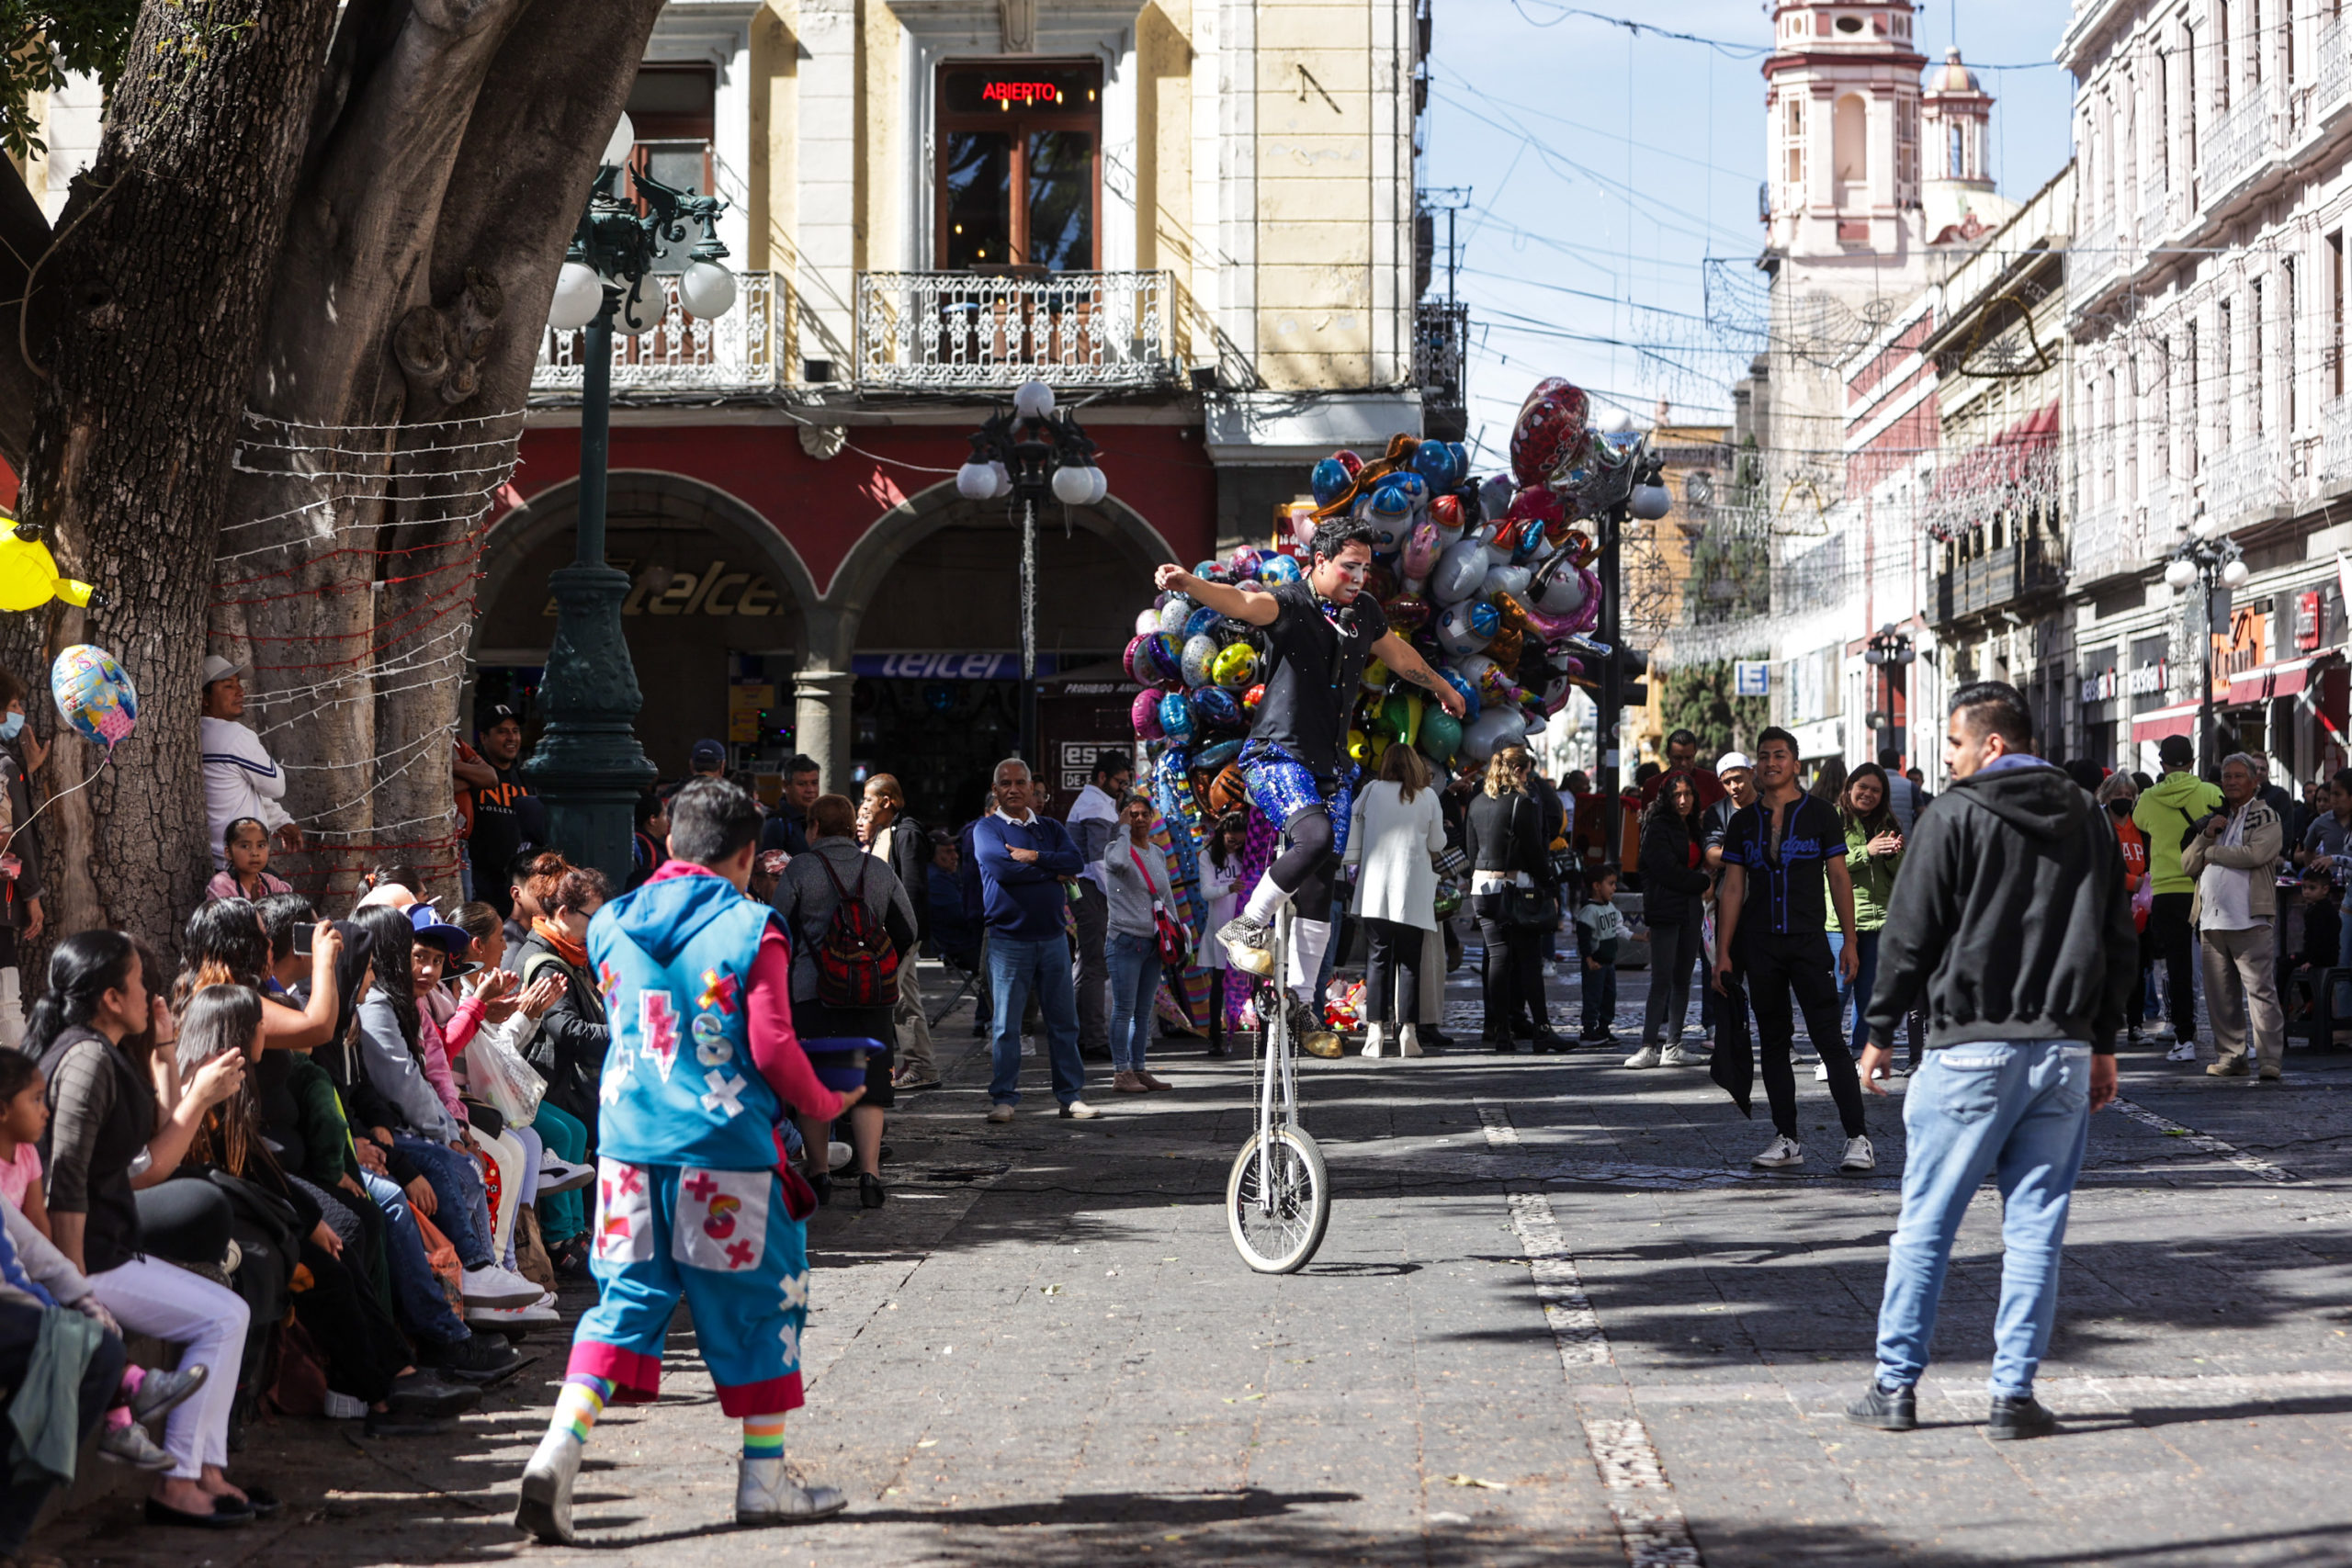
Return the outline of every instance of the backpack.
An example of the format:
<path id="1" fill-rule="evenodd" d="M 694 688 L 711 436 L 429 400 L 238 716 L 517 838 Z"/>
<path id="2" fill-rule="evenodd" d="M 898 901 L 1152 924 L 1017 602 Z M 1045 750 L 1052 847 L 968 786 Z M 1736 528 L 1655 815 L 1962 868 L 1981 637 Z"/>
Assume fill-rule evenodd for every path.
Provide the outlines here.
<path id="1" fill-rule="evenodd" d="M 837 903 L 816 953 L 819 999 L 829 1007 L 863 1008 L 889 1005 L 896 1000 L 899 955 L 882 924 L 862 902 L 867 866 L 862 864 L 854 895 L 844 888 L 827 857 L 817 857 L 837 893 Z"/>

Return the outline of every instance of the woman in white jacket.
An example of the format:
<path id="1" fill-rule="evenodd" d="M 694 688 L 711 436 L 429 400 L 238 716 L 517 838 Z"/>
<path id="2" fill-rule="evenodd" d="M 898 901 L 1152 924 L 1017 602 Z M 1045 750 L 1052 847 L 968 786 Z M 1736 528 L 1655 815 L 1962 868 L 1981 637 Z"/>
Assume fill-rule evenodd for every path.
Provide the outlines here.
<path id="1" fill-rule="evenodd" d="M 1360 791 L 1355 803 L 1345 860 L 1360 868 L 1351 910 L 1364 922 L 1369 951 L 1364 1002 L 1366 1057 L 1383 1056 L 1392 1048 L 1386 1028 L 1391 1019 L 1397 1021 L 1393 1045 L 1397 1055 L 1422 1055 L 1415 1020 L 1419 1017 L 1425 933 L 1436 931 L 1435 902 L 1438 876 L 1430 856 L 1445 846 L 1443 817 L 1425 765 L 1412 747 L 1392 742 L 1383 757 L 1379 779 Z"/>

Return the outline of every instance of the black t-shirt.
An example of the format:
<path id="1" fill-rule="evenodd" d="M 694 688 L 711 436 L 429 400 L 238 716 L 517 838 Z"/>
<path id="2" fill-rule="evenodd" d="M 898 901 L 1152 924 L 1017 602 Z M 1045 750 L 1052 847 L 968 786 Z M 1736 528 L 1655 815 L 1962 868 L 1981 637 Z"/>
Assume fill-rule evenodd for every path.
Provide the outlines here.
<path id="1" fill-rule="evenodd" d="M 1343 757 L 1347 717 L 1373 648 L 1389 630 L 1382 606 L 1367 592 L 1344 609 L 1326 604 L 1305 581 L 1281 583 L 1272 590 L 1282 612 L 1267 631 L 1270 667 L 1250 739 L 1279 745 L 1317 775 L 1336 775 Z"/>
<path id="2" fill-rule="evenodd" d="M 519 764 L 495 769 L 497 784 L 475 788 L 474 826 L 469 842 L 476 897 L 505 914 L 512 908 L 508 868 L 526 840 L 526 816 L 535 820 L 545 809 L 530 796 L 519 775 Z"/>
<path id="3" fill-rule="evenodd" d="M 1781 839 L 1770 843 L 1770 813 L 1762 799 L 1735 813 L 1725 829 L 1722 845 L 1725 865 L 1740 865 L 1746 874 L 1745 895 L 1738 928 L 1740 937 L 1759 932 L 1803 936 L 1825 932 L 1827 914 L 1826 864 L 1831 854 L 1842 858 L 1846 852 L 1844 834 L 1834 808 L 1810 795 L 1802 795 L 1782 812 Z"/>

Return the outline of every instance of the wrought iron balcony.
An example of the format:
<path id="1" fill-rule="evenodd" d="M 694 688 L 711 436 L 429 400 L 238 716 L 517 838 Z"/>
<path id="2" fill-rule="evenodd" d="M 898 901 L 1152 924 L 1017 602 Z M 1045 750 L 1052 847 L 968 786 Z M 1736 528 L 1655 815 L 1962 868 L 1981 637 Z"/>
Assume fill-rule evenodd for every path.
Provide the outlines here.
<path id="1" fill-rule="evenodd" d="M 2207 457 L 2204 471 L 2205 513 L 2210 523 L 2225 529 L 2235 526 L 2250 513 L 2274 506 L 2290 500 L 2286 469 L 2278 448 L 2270 439 L 2258 435 L 2234 440 Z"/>
<path id="2" fill-rule="evenodd" d="M 1414 350 L 1414 376 L 1426 407 L 1450 411 L 1466 410 L 1466 373 L 1467 305 L 1426 299 L 1416 306 Z"/>
<path id="3" fill-rule="evenodd" d="M 1171 275 L 1163 271 L 999 274 L 962 272 L 861 272 L 856 279 L 855 379 L 861 388 L 897 390 L 1006 389 L 1035 378 L 1058 387 L 1146 389 L 1172 384 L 1185 367 L 1175 344 L 1175 292 Z"/>
<path id="4" fill-rule="evenodd" d="M 2317 475 L 2323 491 L 2330 491 L 2352 482 L 2352 396 L 2339 396 L 2323 406 L 2321 424 L 2321 453 Z"/>
<path id="5" fill-rule="evenodd" d="M 2064 582 L 2061 550 L 2052 542 L 2036 536 L 1996 548 L 1933 577 L 1928 612 L 1932 624 L 1943 625 L 1967 616 L 1995 610 L 2041 592 L 2059 590 Z"/>
<path id="6" fill-rule="evenodd" d="M 614 337 L 612 387 L 615 394 L 677 392 L 723 393 L 764 390 L 775 386 L 784 359 L 786 283 L 779 275 L 763 271 L 737 274 L 739 297 L 736 308 L 716 320 L 696 319 L 684 311 L 674 274 L 649 278 L 639 318 L 651 320 L 642 332 L 616 328 Z M 584 333 L 546 331 L 530 387 L 534 394 L 578 395 L 582 386 Z"/>
<path id="7" fill-rule="evenodd" d="M 2199 202 L 2209 209 L 2227 197 L 2280 152 L 2286 130 L 2282 99 L 2274 82 L 2245 87 L 2238 102 L 2224 113 L 2207 142 L 2200 174 Z"/>

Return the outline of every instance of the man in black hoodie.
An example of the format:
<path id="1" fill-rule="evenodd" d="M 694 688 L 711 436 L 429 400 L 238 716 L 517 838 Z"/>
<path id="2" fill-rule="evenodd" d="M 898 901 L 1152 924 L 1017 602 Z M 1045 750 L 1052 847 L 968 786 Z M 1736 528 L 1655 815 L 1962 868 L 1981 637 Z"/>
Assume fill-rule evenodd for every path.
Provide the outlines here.
<path id="1" fill-rule="evenodd" d="M 2071 1194 L 2084 1155 L 2088 1116 L 2116 1097 L 2114 1040 L 2138 973 L 2137 945 L 2115 837 L 2065 773 L 2030 754 L 2031 728 L 2023 696 L 2004 682 L 1966 684 L 1951 698 L 1945 750 L 1951 787 L 1917 821 L 1887 911 L 1860 1077 L 1874 1093 L 1898 1024 L 1924 995 L 1928 1021 L 1927 1060 L 1909 1081 L 1902 1213 L 1893 1242 L 1877 1334 L 1878 1377 L 1846 1413 L 1853 1422 L 1896 1431 L 1916 1426 L 1914 1387 L 1925 1370 L 1951 1243 L 1976 1187 L 1991 1172 L 2003 1197 L 2004 1258 L 1987 1437 L 1997 1439 L 2046 1436 L 2057 1424 L 2031 1389 L 2054 1320 L 2059 1262 Z"/>

